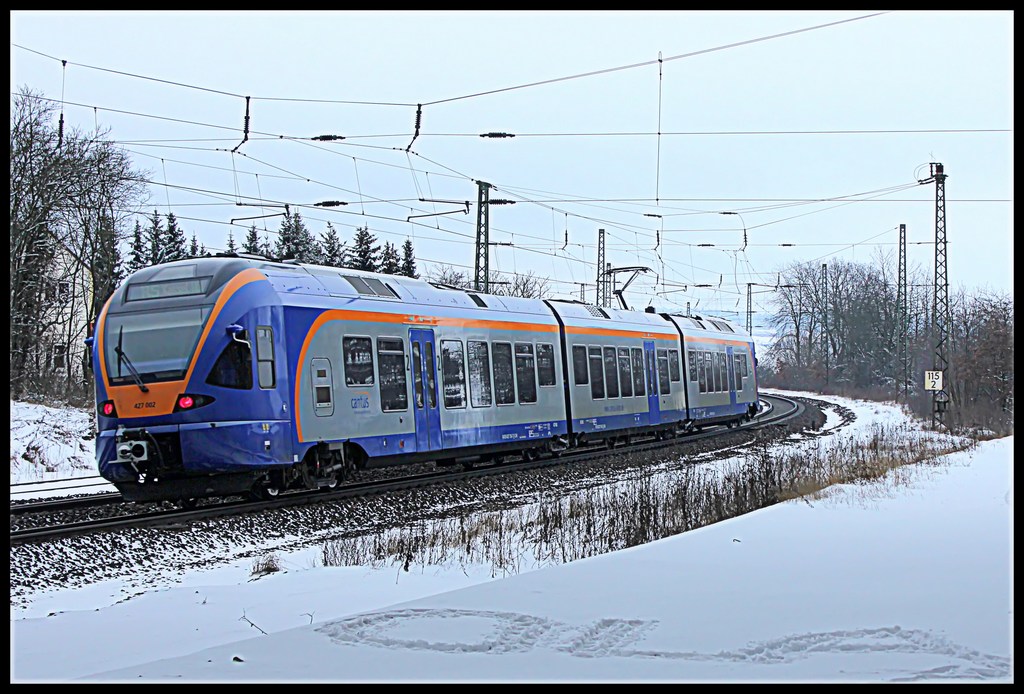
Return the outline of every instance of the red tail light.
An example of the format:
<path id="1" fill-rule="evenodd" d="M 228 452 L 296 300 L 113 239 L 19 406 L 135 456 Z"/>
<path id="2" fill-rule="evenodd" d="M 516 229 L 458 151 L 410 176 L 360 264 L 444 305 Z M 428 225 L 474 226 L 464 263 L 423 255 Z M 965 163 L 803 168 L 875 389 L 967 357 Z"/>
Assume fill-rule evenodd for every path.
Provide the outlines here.
<path id="1" fill-rule="evenodd" d="M 179 395 L 175 402 L 174 412 L 190 411 L 209 404 L 216 400 L 212 397 L 204 395 L 183 393 Z"/>
<path id="2" fill-rule="evenodd" d="M 117 417 L 116 409 L 112 400 L 108 400 L 101 402 L 98 406 L 98 410 L 101 415 L 112 418 Z"/>

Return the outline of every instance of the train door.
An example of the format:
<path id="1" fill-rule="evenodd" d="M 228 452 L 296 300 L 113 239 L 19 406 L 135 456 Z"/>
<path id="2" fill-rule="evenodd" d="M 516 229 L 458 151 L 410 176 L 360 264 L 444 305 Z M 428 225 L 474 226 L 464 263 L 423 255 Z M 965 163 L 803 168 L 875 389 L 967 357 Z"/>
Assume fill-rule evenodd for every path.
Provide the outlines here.
<path id="1" fill-rule="evenodd" d="M 436 349 L 433 330 L 427 329 L 411 328 L 409 333 L 410 337 L 414 403 L 414 414 L 416 434 L 417 451 L 437 450 L 441 449 L 441 431 L 436 384 Z"/>
<path id="2" fill-rule="evenodd" d="M 649 409 L 649 425 L 656 425 L 661 423 L 660 406 L 660 392 L 658 384 L 658 374 L 656 354 L 654 341 L 644 341 L 644 347 L 645 363 L 647 375 L 647 393 Z"/>

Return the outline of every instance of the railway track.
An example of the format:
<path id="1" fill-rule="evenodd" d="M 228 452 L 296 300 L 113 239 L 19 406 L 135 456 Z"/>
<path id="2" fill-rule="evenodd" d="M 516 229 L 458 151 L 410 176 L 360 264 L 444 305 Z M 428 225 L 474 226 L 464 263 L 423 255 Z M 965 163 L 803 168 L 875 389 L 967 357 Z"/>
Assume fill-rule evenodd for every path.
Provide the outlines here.
<path id="1" fill-rule="evenodd" d="M 12 520 L 10 538 L 11 545 L 42 543 L 74 536 L 129 528 L 186 527 L 195 521 L 385 493 L 519 471 L 593 461 L 612 454 L 651 452 L 682 447 L 698 441 L 707 441 L 729 432 L 759 430 L 782 424 L 801 415 L 805 406 L 797 400 L 774 396 L 762 396 L 763 410 L 752 422 L 733 428 L 724 426 L 708 427 L 703 431 L 678 437 L 636 440 L 627 446 L 597 445 L 565 452 L 558 456 L 510 461 L 472 467 L 454 467 L 388 479 L 352 483 L 311 492 L 290 492 L 268 501 L 228 500 L 205 502 L 193 509 L 161 508 L 139 512 L 137 504 L 124 504 L 119 515 L 48 525 L 45 517 L 42 524 L 30 527 L 29 517 L 97 506 L 114 506 L 123 500 L 117 493 L 67 499 L 20 503 L 11 508 Z"/>

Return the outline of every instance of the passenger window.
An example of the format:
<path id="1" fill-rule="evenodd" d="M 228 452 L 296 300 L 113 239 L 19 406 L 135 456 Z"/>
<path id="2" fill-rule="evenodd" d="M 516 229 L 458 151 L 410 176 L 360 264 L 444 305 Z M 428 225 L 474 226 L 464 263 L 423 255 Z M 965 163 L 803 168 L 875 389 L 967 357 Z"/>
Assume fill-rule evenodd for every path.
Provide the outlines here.
<path id="1" fill-rule="evenodd" d="M 541 386 L 554 386 L 556 383 L 556 372 L 555 368 L 553 346 L 546 343 L 539 343 L 537 346 L 537 361 L 538 383 Z"/>
<path id="2" fill-rule="evenodd" d="M 381 406 L 382 411 L 399 411 L 408 409 L 408 396 L 404 347 L 403 341 L 398 338 L 382 338 L 377 339 L 378 360 Z"/>
<path id="3" fill-rule="evenodd" d="M 709 352 L 708 357 L 709 367 L 711 371 L 711 377 L 709 381 L 712 392 L 718 392 L 722 390 L 722 386 L 720 373 L 718 365 L 717 353 Z"/>
<path id="4" fill-rule="evenodd" d="M 705 351 L 702 352 L 706 383 L 706 392 L 715 392 L 712 365 L 712 353 Z"/>
<path id="5" fill-rule="evenodd" d="M 687 353 L 689 372 L 689 381 L 698 381 L 697 368 L 697 352 L 691 349 Z"/>
<path id="6" fill-rule="evenodd" d="M 276 383 L 274 356 L 273 333 L 272 328 L 268 326 L 257 326 L 256 332 L 257 340 L 258 379 L 260 388 L 266 389 L 273 388 Z"/>
<path id="7" fill-rule="evenodd" d="M 572 347 L 574 375 L 574 381 L 575 385 L 586 385 L 589 381 L 588 375 L 587 348 L 581 345 L 576 345 Z"/>
<path id="8" fill-rule="evenodd" d="M 589 357 L 590 371 L 592 376 L 591 383 L 591 393 L 593 399 L 603 399 L 605 396 L 604 371 L 603 364 L 602 347 L 589 347 Z"/>
<path id="9" fill-rule="evenodd" d="M 488 344 L 483 341 L 471 341 L 467 341 L 469 361 L 469 378 L 470 402 L 473 407 L 489 407 L 492 402 L 491 375 L 491 368 L 488 348 Z"/>
<path id="10" fill-rule="evenodd" d="M 633 387 L 634 396 L 646 396 L 643 350 L 640 348 L 631 348 Z"/>
<path id="11" fill-rule="evenodd" d="M 432 342 L 425 342 L 424 359 L 426 367 L 426 380 L 428 404 L 429 408 L 437 408 L 435 376 L 436 368 L 434 358 Z"/>
<path id="12" fill-rule="evenodd" d="M 442 381 L 444 392 L 444 406 L 449 409 L 462 408 L 466 406 L 465 366 L 463 346 L 462 342 L 458 340 L 441 340 Z"/>
<path id="13" fill-rule="evenodd" d="M 466 359 L 462 349 L 462 340 L 441 340 L 441 382 L 444 387 L 444 406 L 450 409 L 466 406 Z"/>
<path id="14" fill-rule="evenodd" d="M 733 355 L 733 370 L 734 390 L 738 391 L 742 391 L 742 378 L 741 363 L 742 359 L 741 355 Z"/>
<path id="15" fill-rule="evenodd" d="M 725 392 L 729 390 L 728 379 L 728 370 L 726 354 L 719 352 L 716 356 L 719 374 L 719 382 L 721 386 L 721 390 Z"/>
<path id="16" fill-rule="evenodd" d="M 669 366 L 668 351 L 660 348 L 657 352 L 657 361 L 659 381 L 660 394 L 670 394 Z"/>
<path id="17" fill-rule="evenodd" d="M 616 351 L 614 347 L 603 347 L 606 391 L 609 398 L 615 397 L 619 397 L 619 381 L 617 371 L 617 366 Z"/>
<path id="18" fill-rule="evenodd" d="M 621 394 L 624 398 L 633 396 L 633 385 L 630 364 L 630 357 L 629 348 L 617 347 L 618 365 L 618 371 Z"/>
<path id="19" fill-rule="evenodd" d="M 367 337 L 344 337 L 342 341 L 346 385 L 350 387 L 357 386 L 368 386 L 374 384 L 374 370 L 371 339 Z"/>
<path id="20" fill-rule="evenodd" d="M 516 378 L 520 403 L 535 403 L 537 399 L 536 371 L 533 345 L 528 343 L 515 343 Z"/>
<path id="21" fill-rule="evenodd" d="M 494 364 L 494 377 L 495 399 L 496 404 L 500 405 L 515 404 L 515 391 L 513 367 L 512 348 L 511 343 L 493 343 L 492 348 Z"/>
<path id="22" fill-rule="evenodd" d="M 420 343 L 414 341 L 411 346 L 413 371 L 415 406 L 418 408 L 422 408 L 424 404 L 422 374 L 422 369 L 420 347 Z"/>
<path id="23" fill-rule="evenodd" d="M 707 384 L 707 373 L 704 367 L 704 353 L 701 351 L 693 351 L 690 356 L 695 357 L 695 359 L 697 366 L 699 393 L 705 393 L 708 391 Z"/>
<path id="24" fill-rule="evenodd" d="M 668 352 L 668 364 L 671 381 L 676 382 L 681 381 L 679 361 L 679 352 L 675 349 L 670 349 Z"/>

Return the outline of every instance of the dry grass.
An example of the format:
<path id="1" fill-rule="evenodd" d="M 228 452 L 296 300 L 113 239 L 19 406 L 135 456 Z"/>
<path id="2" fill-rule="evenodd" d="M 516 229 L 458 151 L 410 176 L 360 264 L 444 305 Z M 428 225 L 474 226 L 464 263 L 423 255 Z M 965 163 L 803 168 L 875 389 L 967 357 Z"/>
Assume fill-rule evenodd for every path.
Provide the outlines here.
<path id="1" fill-rule="evenodd" d="M 377 534 L 329 543 L 322 550 L 323 565 L 401 566 L 407 572 L 411 566 L 490 565 L 492 576 L 515 574 L 543 566 L 572 561 L 649 542 L 697 528 L 793 498 L 815 498 L 830 486 L 842 483 L 904 485 L 907 477 L 898 473 L 900 468 L 977 445 L 972 439 L 939 434 L 924 435 L 909 427 L 877 426 L 866 436 L 856 440 L 840 439 L 814 446 L 773 449 L 767 441 L 755 442 L 744 455 L 726 463 L 689 465 L 657 473 L 643 474 L 615 483 L 564 494 L 547 493 L 537 496 L 531 504 L 501 511 L 476 511 L 464 517 L 436 519 Z"/>

